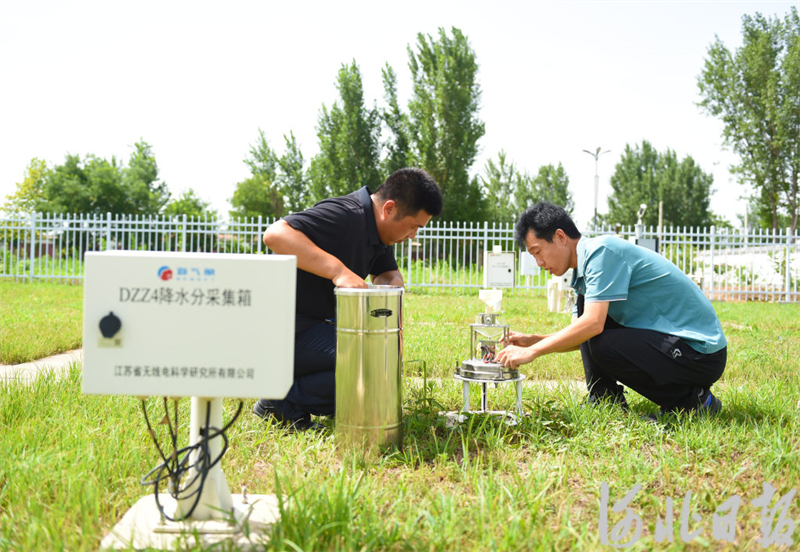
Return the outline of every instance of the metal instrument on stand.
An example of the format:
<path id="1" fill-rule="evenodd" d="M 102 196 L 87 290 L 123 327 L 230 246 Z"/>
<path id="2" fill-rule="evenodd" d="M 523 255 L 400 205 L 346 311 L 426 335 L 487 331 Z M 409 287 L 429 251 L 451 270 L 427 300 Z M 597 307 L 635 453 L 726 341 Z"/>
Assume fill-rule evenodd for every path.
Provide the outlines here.
<path id="1" fill-rule="evenodd" d="M 486 305 L 486 312 L 477 315 L 474 323 L 470 325 L 470 358 L 457 365 L 454 378 L 462 382 L 464 401 L 458 421 L 465 419 L 465 414 L 474 413 L 489 413 L 505 416 L 509 424 L 516 424 L 518 417 L 523 415 L 521 392 L 521 383 L 526 377 L 516 369 L 508 368 L 495 361 L 497 350 L 509 337 L 509 326 L 504 323 L 500 310 L 500 303 L 502 299 L 502 290 L 480 290 L 480 298 Z M 502 383 L 515 382 L 516 390 L 516 414 L 506 411 L 490 411 L 488 407 L 488 385 L 494 383 L 496 388 Z M 469 392 L 471 384 L 481 384 L 481 401 L 480 410 L 474 411 L 470 409 Z"/>

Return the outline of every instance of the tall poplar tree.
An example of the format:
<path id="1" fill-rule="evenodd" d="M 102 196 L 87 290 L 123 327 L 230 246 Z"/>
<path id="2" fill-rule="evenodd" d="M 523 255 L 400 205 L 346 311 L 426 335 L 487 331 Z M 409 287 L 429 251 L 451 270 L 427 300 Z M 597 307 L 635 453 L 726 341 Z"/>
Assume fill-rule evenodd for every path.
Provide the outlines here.
<path id="1" fill-rule="evenodd" d="M 417 35 L 416 51 L 408 47 L 413 85 L 412 97 L 409 103 L 409 117 L 413 134 L 413 149 L 418 163 L 435 178 L 443 193 L 442 220 L 480 220 L 483 216 L 483 201 L 478 177 L 470 178 L 469 172 L 478 153 L 478 140 L 485 134 L 485 127 L 478 115 L 480 104 L 480 88 L 477 80 L 478 66 L 475 53 L 464 34 L 457 28 L 452 29 L 452 36 L 448 36 L 444 29 L 440 27 L 438 39 L 421 33 Z"/>
<path id="2" fill-rule="evenodd" d="M 285 145 L 285 153 L 277 160 L 278 172 L 276 179 L 278 189 L 283 196 L 284 206 L 284 213 L 298 212 L 312 205 L 308 185 L 308 178 L 304 168 L 305 160 L 293 132 L 288 136 L 284 135 Z"/>
<path id="3" fill-rule="evenodd" d="M 334 103 L 329 110 L 324 104 L 318 118 L 317 134 L 320 152 L 311 161 L 310 172 L 311 190 L 315 200 L 344 195 L 365 186 L 374 191 L 382 182 L 380 170 L 380 119 L 377 107 L 367 108 L 364 103 L 362 79 L 358 65 L 354 61 L 349 65 L 343 65 L 338 73 L 336 86 L 341 100 Z"/>
<path id="4" fill-rule="evenodd" d="M 731 167 L 743 183 L 752 185 L 757 193 L 762 221 L 777 230 L 780 217 L 784 214 L 790 217 L 792 232 L 796 228 L 800 203 L 800 60 L 800 19 L 796 6 L 783 19 L 767 18 L 757 12 L 754 16 L 744 15 L 742 21 L 742 46 L 731 53 L 718 37 L 710 47 L 698 83 L 702 100 L 699 104 L 704 111 L 722 120 L 724 141 L 739 157 L 739 163 Z"/>
<path id="5" fill-rule="evenodd" d="M 399 169 L 416 164 L 412 150 L 412 133 L 408 115 L 402 111 L 399 105 L 397 93 L 397 80 L 396 73 L 387 63 L 382 70 L 382 76 L 384 88 L 384 99 L 388 107 L 381 110 L 380 115 L 384 125 L 388 128 L 390 135 L 383 143 L 385 155 L 382 165 L 386 176 Z"/>

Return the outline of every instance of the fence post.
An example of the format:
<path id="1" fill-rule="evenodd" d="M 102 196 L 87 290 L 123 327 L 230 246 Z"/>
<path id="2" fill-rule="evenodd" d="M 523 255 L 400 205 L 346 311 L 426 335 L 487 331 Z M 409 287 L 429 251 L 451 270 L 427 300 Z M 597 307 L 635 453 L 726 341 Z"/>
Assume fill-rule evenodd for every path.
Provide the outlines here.
<path id="1" fill-rule="evenodd" d="M 258 230 L 257 234 L 256 239 L 258 246 L 257 252 L 260 254 L 261 252 L 261 248 L 263 240 L 262 240 L 261 236 L 263 235 L 262 226 L 262 215 L 258 215 Z"/>
<path id="2" fill-rule="evenodd" d="M 791 295 L 791 280 L 790 276 L 791 258 L 791 228 L 788 226 L 785 230 L 786 237 L 785 256 L 786 261 L 785 266 L 785 301 L 790 303 Z"/>
<path id="3" fill-rule="evenodd" d="M 489 237 L 489 232 L 488 221 L 485 221 L 484 224 L 484 241 L 483 239 L 484 245 L 483 252 L 484 254 L 489 251 L 489 245 L 488 247 Z M 485 271 L 485 265 L 483 268 L 484 268 Z M 482 260 L 482 256 L 481 254 L 481 258 Z"/>
<path id="4" fill-rule="evenodd" d="M 106 233 L 105 231 L 106 237 L 106 251 L 111 250 L 111 213 L 107 211 L 106 220 Z"/>
<path id="5" fill-rule="evenodd" d="M 32 282 L 34 275 L 35 252 L 36 244 L 36 212 L 31 213 L 31 234 L 29 250 L 29 281 Z"/>
<path id="6" fill-rule="evenodd" d="M 710 261 L 711 265 L 710 280 L 710 299 L 714 299 L 715 285 L 715 266 L 714 262 L 715 244 L 716 233 L 714 224 L 710 228 L 710 240 L 711 246 Z"/>
<path id="7" fill-rule="evenodd" d="M 410 288 L 413 285 L 411 263 L 412 263 L 412 257 L 413 243 L 417 238 L 415 237 L 414 239 L 408 240 L 408 248 L 406 258 L 407 259 L 406 266 L 407 284 Z"/>
<path id="8" fill-rule="evenodd" d="M 183 222 L 182 231 L 182 242 L 181 246 L 182 248 L 182 252 L 186 252 L 186 238 L 187 230 L 186 232 L 187 222 L 187 218 L 186 214 L 183 214 L 182 217 Z"/>

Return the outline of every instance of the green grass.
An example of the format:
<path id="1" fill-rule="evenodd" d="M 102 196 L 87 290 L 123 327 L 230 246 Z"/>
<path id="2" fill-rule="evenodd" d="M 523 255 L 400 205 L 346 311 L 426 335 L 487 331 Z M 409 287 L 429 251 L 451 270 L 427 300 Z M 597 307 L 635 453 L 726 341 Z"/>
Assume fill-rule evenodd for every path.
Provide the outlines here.
<path id="1" fill-rule="evenodd" d="M 0 281 L 0 364 L 18 364 L 60 353 L 80 347 L 82 342 L 82 311 L 83 287 L 51 283 L 38 283 L 22 284 L 4 281 Z"/>
<path id="2" fill-rule="evenodd" d="M 616 550 L 602 543 L 599 527 L 602 483 L 609 483 L 609 533 L 625 516 L 610 509 L 638 484 L 644 486 L 628 507 L 644 522 L 641 537 L 631 550 L 758 550 L 762 511 L 752 504 L 768 481 L 781 496 L 800 488 L 800 308 L 796 305 L 715 303 L 730 343 L 728 369 L 716 389 L 724 404 L 723 414 L 713 418 L 688 418 L 657 425 L 642 421 L 638 415 L 656 410 L 653 404 L 629 392 L 632 413 L 627 414 L 611 406 L 586 411 L 578 406 L 584 393 L 577 384 L 583 372 L 575 353 L 542 358 L 524 371 L 532 381 L 522 393 L 528 417 L 514 428 L 480 415 L 450 430 L 426 397 L 450 411 L 460 407 L 462 386 L 451 378 L 453 366 L 467 354 L 467 325 L 481 306 L 475 294 L 409 293 L 405 300 L 405 358 L 425 360 L 432 379 L 424 390 L 416 378 L 407 380 L 404 412 L 405 436 L 403 449 L 368 461 L 337 449 L 333 431 L 319 434 L 289 434 L 274 428 L 246 412 L 230 431 L 231 446 L 222 463 L 231 489 L 285 496 L 281 520 L 272 530 L 267 550 Z M 45 375 L 29 386 L 5 385 L 0 392 L 0 550 L 97 550 L 100 540 L 146 490 L 137 481 L 157 463 L 157 454 L 149 439 L 136 399 L 82 395 L 80 366 L 75 366 L 64 380 Z M 545 299 L 520 295 L 503 300 L 512 328 L 548 331 L 567 323 L 569 317 L 546 312 Z M 741 498 L 733 544 L 714 539 L 712 517 L 721 503 L 735 495 Z M 655 523 L 666 516 L 668 498 L 674 502 L 674 543 L 655 543 Z M 686 493 L 691 491 L 690 510 L 690 532 L 702 527 L 701 536 L 687 544 L 680 539 L 681 513 Z M 490 391 L 491 407 L 505 408 L 514 404 L 513 387 L 503 385 Z M 800 498 L 795 496 L 784 519 L 800 520 Z M 419 376 L 421 363 L 408 363 L 406 376 Z M 180 402 L 181 420 L 188 422 L 188 399 Z M 227 418 L 239 403 L 226 399 Z M 790 538 L 800 544 L 800 521 Z M 544 385 L 541 380 L 567 380 L 564 384 Z M 156 418 L 158 400 L 147 403 Z"/>

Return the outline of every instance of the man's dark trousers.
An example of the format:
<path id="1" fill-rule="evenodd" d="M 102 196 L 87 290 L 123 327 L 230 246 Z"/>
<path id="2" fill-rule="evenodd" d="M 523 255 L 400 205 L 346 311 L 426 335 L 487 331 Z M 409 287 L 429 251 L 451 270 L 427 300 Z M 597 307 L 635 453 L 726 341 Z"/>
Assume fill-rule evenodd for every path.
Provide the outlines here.
<path id="1" fill-rule="evenodd" d="M 607 316 L 604 332 L 583 343 L 580 347 L 587 385 L 591 394 L 598 396 L 620 397 L 623 391 L 618 382 L 632 389 L 658 405 L 665 411 L 684 409 L 690 410 L 698 407 L 698 397 L 706 392 L 721 376 L 726 365 L 727 348 L 711 354 L 698 353 L 681 338 L 650 330 L 626 328 Z M 583 315 L 583 296 L 578 297 L 578 316 Z"/>
<path id="2" fill-rule="evenodd" d="M 271 405 L 287 419 L 299 419 L 308 414 L 329 416 L 335 414 L 336 325 L 331 321 L 317 323 L 301 332 L 295 334 L 294 383 L 283 400 L 271 400 Z"/>

